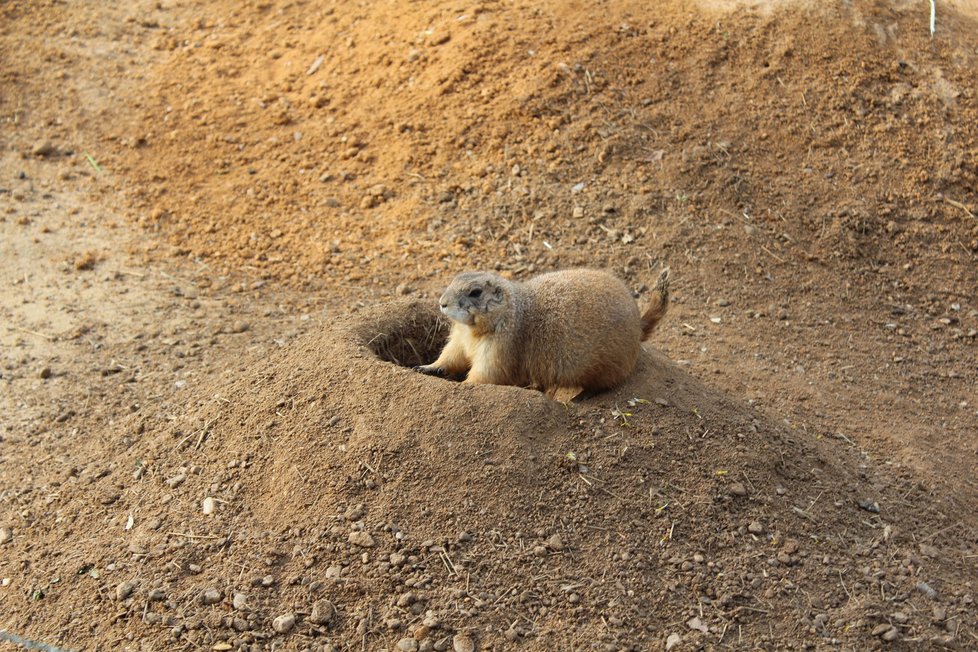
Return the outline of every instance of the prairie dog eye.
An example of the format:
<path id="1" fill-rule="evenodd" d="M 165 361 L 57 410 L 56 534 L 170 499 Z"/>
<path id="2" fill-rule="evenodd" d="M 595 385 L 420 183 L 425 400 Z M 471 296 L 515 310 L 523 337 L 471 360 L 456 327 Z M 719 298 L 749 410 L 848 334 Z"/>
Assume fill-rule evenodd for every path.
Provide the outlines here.
<path id="1" fill-rule="evenodd" d="M 482 294 L 482 290 L 481 288 L 477 288 L 472 290 L 468 293 L 468 297 L 473 298 L 477 298 L 481 296 Z"/>

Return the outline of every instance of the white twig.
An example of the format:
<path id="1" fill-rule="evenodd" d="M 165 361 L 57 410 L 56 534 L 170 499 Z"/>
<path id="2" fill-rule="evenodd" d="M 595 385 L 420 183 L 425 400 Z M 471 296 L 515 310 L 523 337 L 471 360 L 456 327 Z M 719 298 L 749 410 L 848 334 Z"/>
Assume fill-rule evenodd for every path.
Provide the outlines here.
<path id="1" fill-rule="evenodd" d="M 936 0 L 930 0 L 930 32 L 932 39 L 934 35 L 936 27 Z"/>

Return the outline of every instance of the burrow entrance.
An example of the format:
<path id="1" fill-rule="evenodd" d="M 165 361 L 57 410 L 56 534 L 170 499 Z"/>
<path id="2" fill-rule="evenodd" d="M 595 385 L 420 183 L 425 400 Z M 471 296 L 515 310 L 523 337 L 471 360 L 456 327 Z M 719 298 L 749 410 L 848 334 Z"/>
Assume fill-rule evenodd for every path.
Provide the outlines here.
<path id="1" fill-rule="evenodd" d="M 449 324 L 434 307 L 420 301 L 389 303 L 381 316 L 367 318 L 358 328 L 358 336 L 363 345 L 369 349 L 381 360 L 408 368 L 431 363 L 437 358 L 446 342 L 449 331 Z"/>

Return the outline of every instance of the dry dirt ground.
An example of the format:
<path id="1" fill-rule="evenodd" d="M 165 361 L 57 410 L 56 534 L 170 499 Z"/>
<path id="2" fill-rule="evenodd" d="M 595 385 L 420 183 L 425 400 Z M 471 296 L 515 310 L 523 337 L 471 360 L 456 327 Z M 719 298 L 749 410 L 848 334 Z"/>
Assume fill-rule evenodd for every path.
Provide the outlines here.
<path id="1" fill-rule="evenodd" d="M 976 649 L 978 565 L 978 193 L 978 9 L 973 2 L 939 3 L 936 34 L 928 34 L 928 3 L 891 0 L 832 2 L 326 1 L 6 1 L 0 13 L 0 650 L 41 643 L 65 650 L 411 650 Z M 672 268 L 674 305 L 624 387 L 564 405 L 522 388 L 461 385 L 413 373 L 409 366 L 434 359 L 445 335 L 434 301 L 453 273 L 487 267 L 515 278 L 580 264 L 606 268 L 626 279 L 642 302 L 661 266 Z"/>

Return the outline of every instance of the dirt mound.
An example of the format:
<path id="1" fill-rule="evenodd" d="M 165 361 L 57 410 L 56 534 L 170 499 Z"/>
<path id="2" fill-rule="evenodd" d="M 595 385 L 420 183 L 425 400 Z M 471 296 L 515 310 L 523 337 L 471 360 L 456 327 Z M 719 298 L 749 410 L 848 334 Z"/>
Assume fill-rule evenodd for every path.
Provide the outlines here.
<path id="1" fill-rule="evenodd" d="M 151 37 L 163 58 L 114 128 L 107 168 L 126 171 L 121 186 L 133 215 L 154 236 L 144 247 L 168 257 L 175 252 L 224 275 L 279 281 L 326 294 L 335 305 L 369 304 L 402 293 L 424 295 L 464 268 L 489 268 L 521 278 L 539 271 L 586 265 L 611 269 L 640 291 L 655 278 L 648 270 L 668 264 L 685 285 L 664 345 L 708 374 L 720 374 L 724 388 L 823 433 L 841 433 L 902 463 L 916 466 L 978 499 L 978 483 L 969 471 L 975 460 L 974 348 L 978 338 L 978 222 L 974 220 L 978 166 L 974 18 L 943 7 L 935 38 L 929 37 L 927 3 L 881 2 L 658 3 L 608 2 L 599 14 L 567 3 L 478 3 L 462 11 L 441 1 L 407 9 L 383 3 L 318 7 L 288 2 L 158 8 Z"/>
<path id="2" fill-rule="evenodd" d="M 24 561 L 17 585 L 44 587 L 44 600 L 7 616 L 11 630 L 59 631 L 59 644 L 129 640 L 143 650 L 173 644 L 258 649 L 284 637 L 294 649 L 393 649 L 404 638 L 411 649 L 445 649 L 452 637 L 470 638 L 482 649 L 649 649 L 675 633 L 687 646 L 773 644 L 788 640 L 866 647 L 876 636 L 942 645 L 971 617 L 972 597 L 961 555 L 974 552 L 975 534 L 963 526 L 952 539 L 938 536 L 942 517 L 921 484 L 885 478 L 843 441 L 819 442 L 780 426 L 700 383 L 659 353 L 644 351 L 635 375 L 618 390 L 564 406 L 534 391 L 511 387 L 469 386 L 417 374 L 405 367 L 433 356 L 445 338 L 444 326 L 428 303 L 406 301 L 361 312 L 274 355 L 252 360 L 238 379 L 201 389 L 178 418 L 135 417 L 111 437 L 119 444 L 112 465 L 94 476 L 70 474 L 61 486 L 63 527 L 33 526 L 29 544 L 7 549 Z M 121 534 L 97 549 L 85 545 L 82 534 L 104 525 Z M 83 609 L 87 618 L 62 621 L 58 614 Z M 66 550 L 57 560 L 47 556 L 53 545 Z"/>

